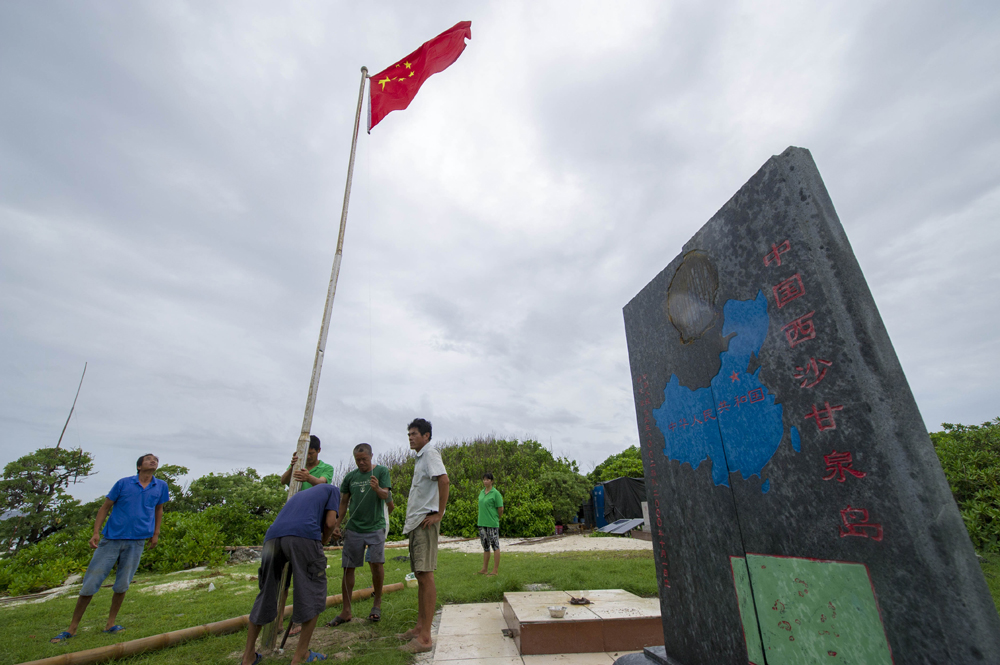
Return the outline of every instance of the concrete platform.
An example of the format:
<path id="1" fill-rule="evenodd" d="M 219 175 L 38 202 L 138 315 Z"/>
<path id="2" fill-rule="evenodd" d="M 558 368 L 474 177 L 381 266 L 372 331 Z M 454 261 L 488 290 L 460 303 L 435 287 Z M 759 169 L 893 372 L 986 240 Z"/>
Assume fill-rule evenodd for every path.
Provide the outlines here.
<path id="1" fill-rule="evenodd" d="M 621 651 L 535 655 L 521 655 L 513 638 L 504 636 L 502 631 L 508 627 L 503 616 L 501 603 L 481 603 L 477 604 L 446 605 L 442 608 L 441 619 L 435 641 L 433 656 L 425 661 L 440 665 L 612 665 L 620 658 L 629 654 L 638 655 L 633 652 Z M 432 654 L 420 654 L 418 661 L 423 656 Z"/>
<path id="2" fill-rule="evenodd" d="M 524 657 L 545 654 L 605 653 L 638 651 L 649 646 L 662 645 L 663 636 L 658 599 L 645 599 L 620 589 L 604 590 L 523 592 L 504 594 L 503 617 L 507 628 L 511 630 L 518 653 Z M 562 619 L 551 618 L 548 611 L 548 606 L 564 606 L 568 609 Z M 593 603 L 585 606 L 570 605 L 570 598 L 584 595 Z"/>

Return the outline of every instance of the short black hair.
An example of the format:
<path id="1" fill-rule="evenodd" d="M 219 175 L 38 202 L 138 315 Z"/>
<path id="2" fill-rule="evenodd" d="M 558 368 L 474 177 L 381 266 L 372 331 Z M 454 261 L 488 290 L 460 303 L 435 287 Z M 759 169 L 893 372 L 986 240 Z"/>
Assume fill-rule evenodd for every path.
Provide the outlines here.
<path id="1" fill-rule="evenodd" d="M 151 453 L 147 453 L 149 454 L 145 454 L 138 458 L 136 465 L 137 470 L 141 467 L 143 462 L 146 457 L 151 456 L 156 457 L 156 455 Z"/>
<path id="2" fill-rule="evenodd" d="M 493 474 L 489 472 L 487 472 L 483 474 L 483 479 L 488 479 L 492 481 L 494 480 Z"/>
<path id="3" fill-rule="evenodd" d="M 432 435 L 432 425 L 428 420 L 421 418 L 415 418 L 407 427 L 407 432 L 411 429 L 417 429 L 418 433 L 422 435 Z"/>
<path id="4" fill-rule="evenodd" d="M 310 442 L 308 448 L 309 449 L 321 450 L 321 443 L 320 438 L 314 435 L 310 435 Z"/>
<path id="5" fill-rule="evenodd" d="M 353 450 L 354 453 L 362 452 L 366 452 L 370 455 L 372 455 L 372 447 L 367 443 L 363 442 L 355 446 Z"/>

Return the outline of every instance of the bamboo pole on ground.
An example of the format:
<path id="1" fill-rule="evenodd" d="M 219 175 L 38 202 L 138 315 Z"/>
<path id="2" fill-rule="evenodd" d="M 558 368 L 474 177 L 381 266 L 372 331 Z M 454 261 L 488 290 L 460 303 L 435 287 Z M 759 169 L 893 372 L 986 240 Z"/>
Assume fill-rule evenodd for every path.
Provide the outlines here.
<path id="1" fill-rule="evenodd" d="M 23 663 L 20 665 L 88 665 L 162 649 L 195 639 L 204 637 L 225 635 L 240 631 L 249 623 L 249 614 L 243 616 L 138 639 L 107 646 L 76 652 L 67 653 L 56 656 Z M 375 591 L 371 587 L 354 591 L 351 595 L 352 601 L 360 600 L 370 597 Z M 404 589 L 404 583 L 396 583 L 383 586 L 383 593 L 390 593 Z M 342 594 L 337 594 L 326 598 L 326 608 L 342 603 Z M 292 605 L 285 607 L 285 612 L 291 612 Z"/>

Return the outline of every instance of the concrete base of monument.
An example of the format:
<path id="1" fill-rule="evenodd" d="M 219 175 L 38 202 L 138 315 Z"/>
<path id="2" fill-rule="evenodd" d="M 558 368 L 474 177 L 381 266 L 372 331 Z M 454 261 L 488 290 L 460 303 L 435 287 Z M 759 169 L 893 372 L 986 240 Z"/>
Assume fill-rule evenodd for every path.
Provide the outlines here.
<path id="1" fill-rule="evenodd" d="M 614 665 L 680 665 L 677 661 L 671 658 L 667 655 L 663 646 L 646 647 L 643 652 L 624 655 L 614 661 Z"/>
<path id="2" fill-rule="evenodd" d="M 663 645 L 663 632 L 658 598 L 645 599 L 620 589 L 602 590 L 525 592 L 504 594 L 503 617 L 521 655 L 636 651 L 650 646 Z M 564 615 L 561 619 L 550 616 L 550 606 L 567 607 Z M 588 605 L 571 605 L 570 598 L 583 596 L 592 602 Z"/>

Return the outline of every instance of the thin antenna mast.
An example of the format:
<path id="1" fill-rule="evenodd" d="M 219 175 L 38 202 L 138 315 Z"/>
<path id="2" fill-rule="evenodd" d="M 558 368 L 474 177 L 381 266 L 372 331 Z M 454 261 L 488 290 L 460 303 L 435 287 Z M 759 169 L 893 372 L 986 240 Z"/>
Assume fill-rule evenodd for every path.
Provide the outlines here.
<path id="1" fill-rule="evenodd" d="M 87 367 L 87 361 L 85 365 L 72 406 L 57 443 L 56 449 L 59 449 L 60 445 L 73 413 L 82 385 Z"/>

